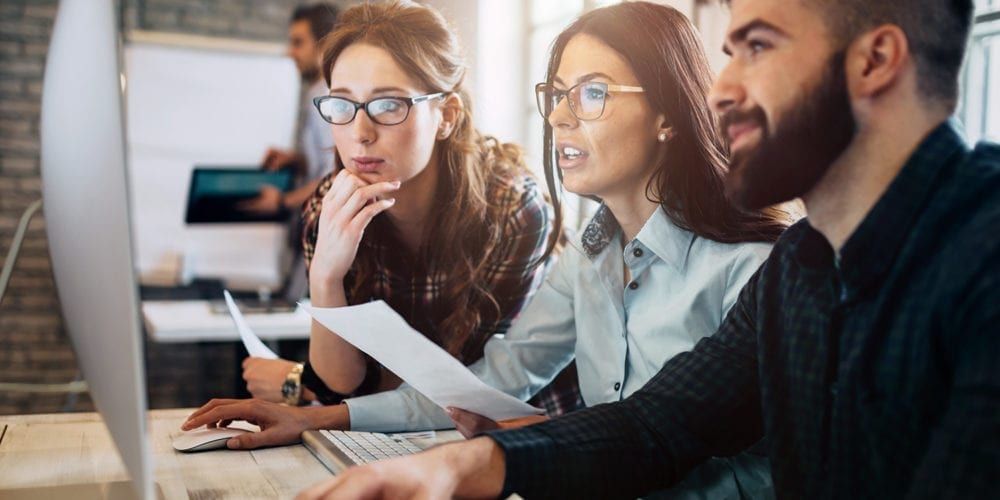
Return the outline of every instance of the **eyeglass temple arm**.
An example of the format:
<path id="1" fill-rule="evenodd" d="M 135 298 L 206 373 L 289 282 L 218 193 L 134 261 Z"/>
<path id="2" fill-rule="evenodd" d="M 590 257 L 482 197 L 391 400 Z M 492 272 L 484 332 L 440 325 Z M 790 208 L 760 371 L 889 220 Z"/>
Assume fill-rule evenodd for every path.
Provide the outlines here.
<path id="1" fill-rule="evenodd" d="M 607 87 L 609 91 L 620 92 L 644 92 L 644 88 L 640 86 L 615 85 L 609 84 Z"/>
<path id="2" fill-rule="evenodd" d="M 419 103 L 425 101 L 436 99 L 444 97 L 448 93 L 444 92 L 437 93 L 421 96 L 411 98 L 411 102 L 415 104 L 415 103 Z"/>

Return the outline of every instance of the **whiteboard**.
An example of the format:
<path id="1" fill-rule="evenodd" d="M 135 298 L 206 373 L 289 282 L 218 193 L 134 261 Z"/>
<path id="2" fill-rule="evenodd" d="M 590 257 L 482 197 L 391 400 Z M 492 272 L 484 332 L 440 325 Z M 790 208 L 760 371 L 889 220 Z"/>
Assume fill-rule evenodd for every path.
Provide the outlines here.
<path id="1" fill-rule="evenodd" d="M 287 229 L 281 224 L 184 225 L 184 216 L 191 173 L 195 165 L 242 166 L 258 165 L 268 147 L 291 148 L 299 105 L 299 76 L 292 61 L 264 44 L 168 35 L 160 38 L 148 35 L 131 37 L 124 50 L 127 135 L 133 241 L 140 280 L 145 283 L 173 284 L 183 277 L 219 277 L 235 288 L 280 287 L 287 262 Z"/>

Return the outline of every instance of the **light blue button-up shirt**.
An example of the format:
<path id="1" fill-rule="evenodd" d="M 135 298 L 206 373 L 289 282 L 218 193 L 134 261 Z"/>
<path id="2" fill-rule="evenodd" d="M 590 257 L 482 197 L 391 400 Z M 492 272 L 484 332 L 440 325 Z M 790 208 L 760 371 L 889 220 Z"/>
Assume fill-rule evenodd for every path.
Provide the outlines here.
<path id="1" fill-rule="evenodd" d="M 699 237 L 675 225 L 662 209 L 657 209 L 633 240 L 622 247 L 622 232 L 608 209 L 602 206 L 584 232 L 567 246 L 534 297 L 517 318 L 505 336 L 495 336 L 485 346 L 484 357 L 469 368 L 491 386 L 526 401 L 545 386 L 575 358 L 582 397 L 588 406 L 621 400 L 642 387 L 671 357 L 691 349 L 698 340 L 714 333 L 737 298 L 740 290 L 769 254 L 771 245 L 762 243 L 725 244 Z M 445 412 L 405 383 L 400 389 L 347 400 L 352 430 L 395 431 L 450 428 L 454 425 Z M 629 269 L 630 283 L 624 282 L 624 265 Z"/>

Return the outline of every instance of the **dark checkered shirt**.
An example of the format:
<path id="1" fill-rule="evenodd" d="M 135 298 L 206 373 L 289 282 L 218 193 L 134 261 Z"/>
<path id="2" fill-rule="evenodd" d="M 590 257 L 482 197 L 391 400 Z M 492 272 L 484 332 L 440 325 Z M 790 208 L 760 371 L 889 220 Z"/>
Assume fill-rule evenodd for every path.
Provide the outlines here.
<path id="1" fill-rule="evenodd" d="M 698 343 L 693 351 L 673 357 L 643 389 L 621 403 L 598 406 L 538 426 L 490 435 L 506 451 L 506 489 L 531 498 L 582 498 L 631 497 L 675 483 L 706 457 L 733 455 L 767 435 L 776 491 L 780 498 L 997 498 L 1000 460 L 1000 146 L 982 144 L 971 152 L 950 124 L 943 124 L 927 137 L 842 249 L 839 262 L 827 240 L 804 220 L 787 230 L 769 259 L 748 284 L 718 333 Z"/>

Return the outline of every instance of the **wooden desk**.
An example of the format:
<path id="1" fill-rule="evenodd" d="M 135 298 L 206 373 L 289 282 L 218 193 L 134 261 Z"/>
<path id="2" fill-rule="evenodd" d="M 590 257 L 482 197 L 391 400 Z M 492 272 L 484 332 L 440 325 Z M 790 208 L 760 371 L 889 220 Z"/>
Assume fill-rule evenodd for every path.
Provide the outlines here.
<path id="1" fill-rule="evenodd" d="M 127 478 L 124 467 L 98 413 L 76 413 L 46 415 L 0 416 L 0 499 L 71 497 L 75 500 L 91 498 L 126 498 L 131 496 L 124 488 Z M 293 498 L 300 490 L 332 475 L 302 444 L 251 451 L 219 450 L 189 454 L 177 453 L 171 446 L 172 437 L 180 433 L 179 426 L 192 409 L 150 410 L 149 427 L 157 488 L 165 499 L 214 499 Z M 452 440 L 459 436 L 454 431 L 438 433 L 437 441 Z"/>

